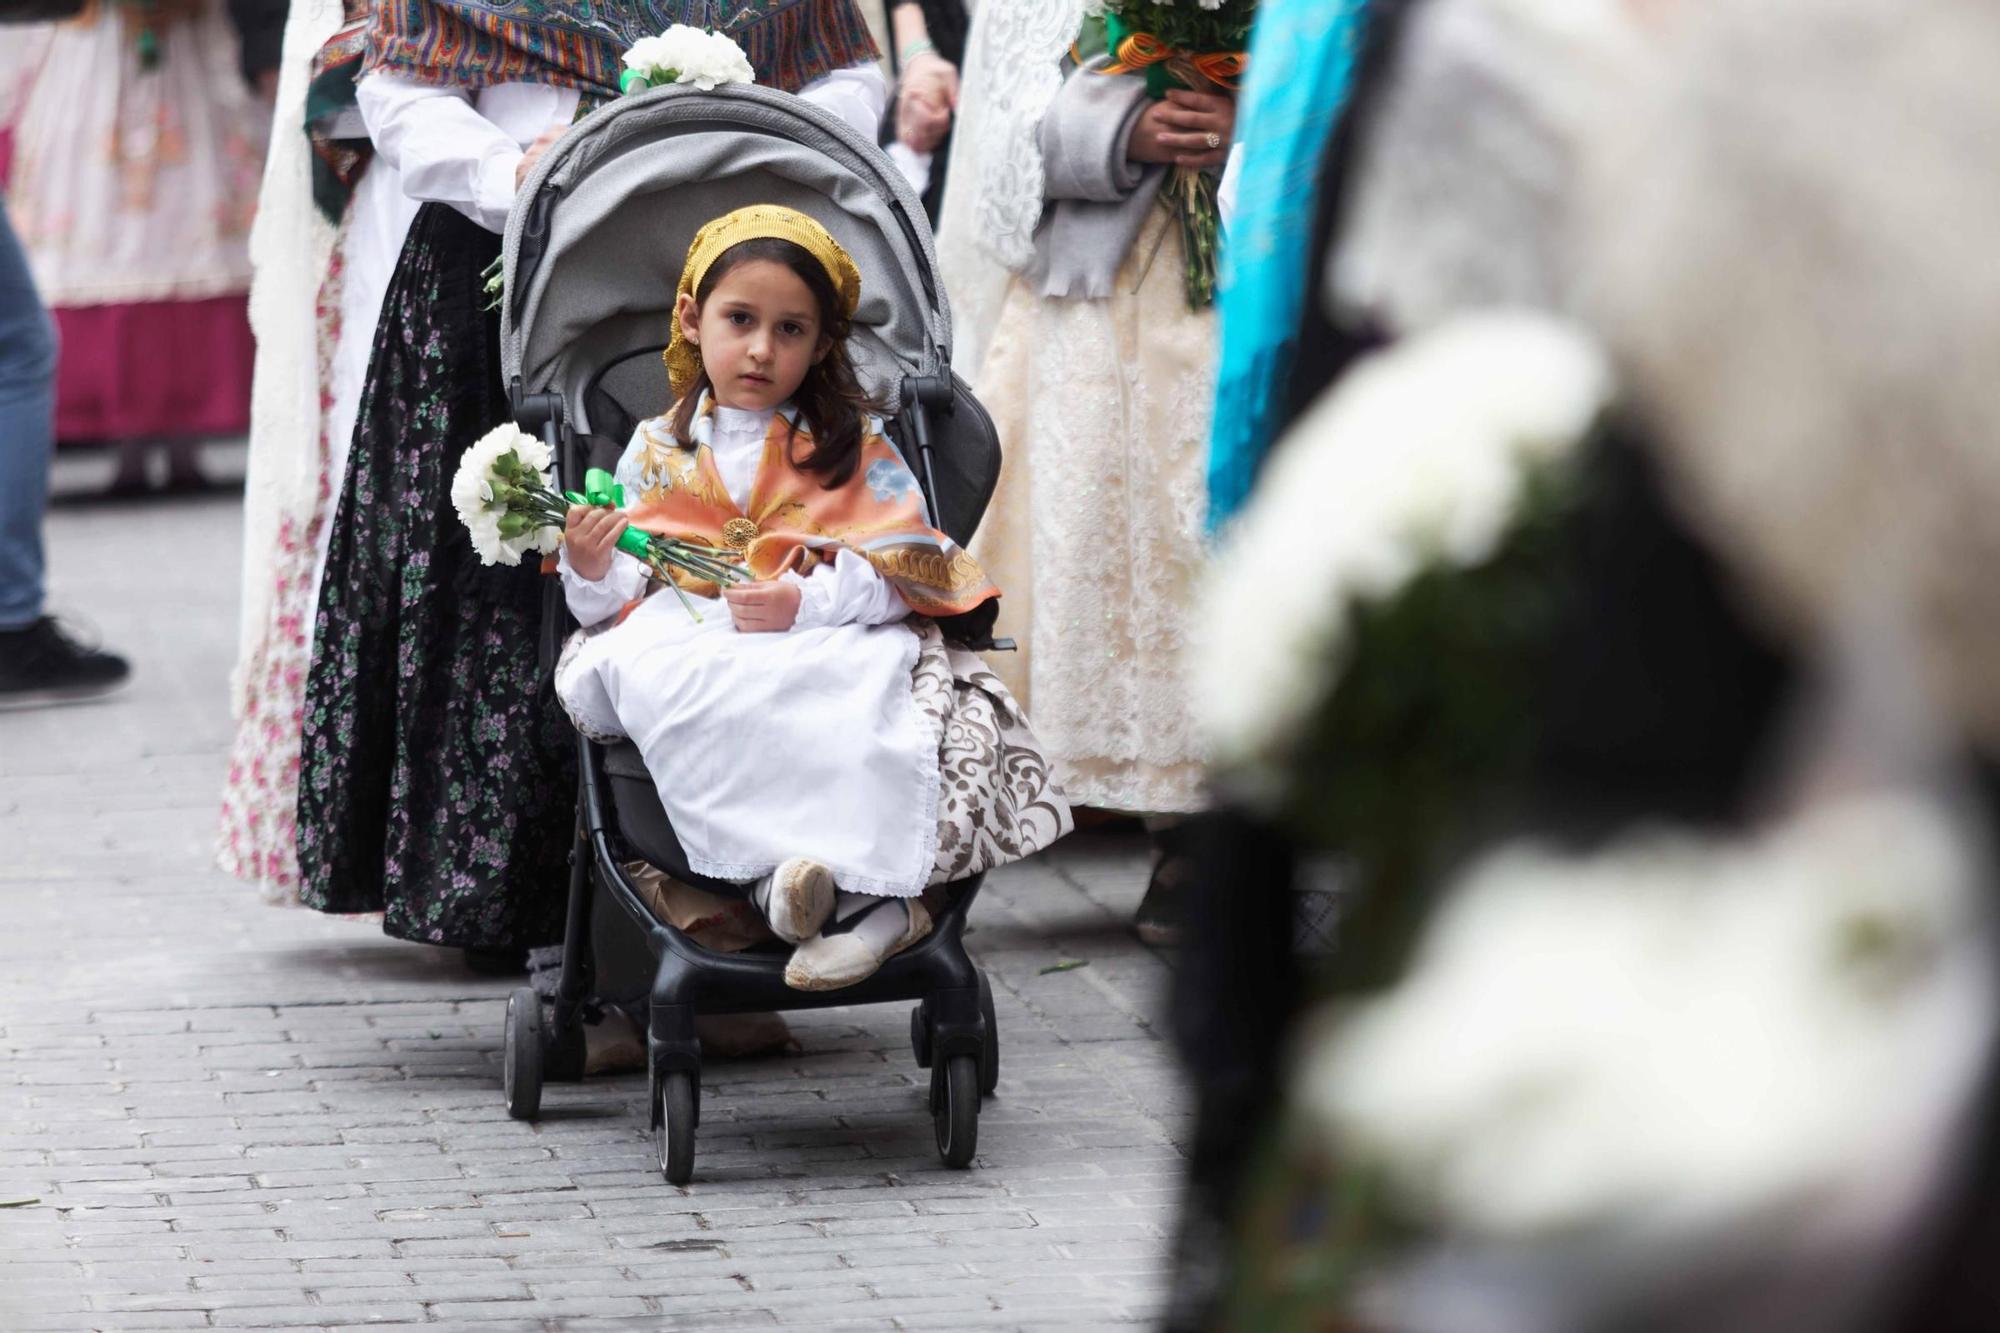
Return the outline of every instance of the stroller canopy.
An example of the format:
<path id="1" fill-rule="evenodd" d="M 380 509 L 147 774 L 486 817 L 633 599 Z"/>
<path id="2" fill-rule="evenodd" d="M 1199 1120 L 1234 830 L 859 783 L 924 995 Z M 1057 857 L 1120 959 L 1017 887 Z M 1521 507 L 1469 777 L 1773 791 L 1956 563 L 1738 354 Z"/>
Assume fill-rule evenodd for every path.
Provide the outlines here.
<path id="1" fill-rule="evenodd" d="M 922 204 L 886 157 L 840 118 L 799 97 L 741 84 L 706 92 L 666 87 L 616 101 L 592 114 L 545 155 L 518 198 L 505 237 L 506 301 L 503 310 L 503 366 L 509 381 L 518 374 L 526 392 L 560 392 L 579 431 L 605 431 L 612 423 L 591 423 L 588 389 L 610 368 L 621 368 L 602 382 L 633 420 L 656 414 L 669 405 L 666 373 L 657 359 L 635 355 L 666 345 L 676 288 L 692 236 L 707 221 L 752 202 L 784 204 L 817 218 L 852 255 L 863 278 L 850 348 L 865 385 L 892 404 L 903 376 L 948 374 L 951 325 Z"/>

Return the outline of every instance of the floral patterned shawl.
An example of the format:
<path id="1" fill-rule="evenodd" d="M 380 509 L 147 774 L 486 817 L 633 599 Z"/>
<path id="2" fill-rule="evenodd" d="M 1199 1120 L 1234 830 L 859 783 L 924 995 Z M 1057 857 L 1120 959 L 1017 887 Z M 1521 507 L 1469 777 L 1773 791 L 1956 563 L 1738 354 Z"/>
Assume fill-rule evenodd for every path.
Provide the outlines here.
<path id="1" fill-rule="evenodd" d="M 747 507 L 738 510 L 721 478 L 708 443 L 713 417 L 712 400 L 705 399 L 695 418 L 692 445 L 683 445 L 673 436 L 671 414 L 642 423 L 617 472 L 632 501 L 628 509 L 632 524 L 646 531 L 739 551 L 753 576 L 766 580 L 790 571 L 805 572 L 843 548 L 867 560 L 916 613 L 934 617 L 963 615 L 1000 594 L 969 554 L 931 526 L 918 482 L 883 432 L 880 419 L 870 418 L 856 472 L 846 484 L 831 489 L 790 463 L 792 453 L 810 454 L 811 436 L 792 408 L 773 415 Z M 688 585 L 712 593 L 711 585 Z"/>

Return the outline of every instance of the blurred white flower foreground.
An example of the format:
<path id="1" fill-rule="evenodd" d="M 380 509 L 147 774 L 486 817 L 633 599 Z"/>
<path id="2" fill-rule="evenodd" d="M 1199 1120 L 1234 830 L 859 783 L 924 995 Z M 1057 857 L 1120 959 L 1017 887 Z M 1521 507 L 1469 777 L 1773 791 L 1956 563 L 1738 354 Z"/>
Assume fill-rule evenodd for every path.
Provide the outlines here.
<path id="1" fill-rule="evenodd" d="M 1611 1226 L 1656 1240 L 1780 1223 L 1792 1233 L 1875 1226 L 1910 1205 L 1976 1074 L 1994 1004 L 1977 858 L 1939 807 L 1914 798 L 1879 796 L 1831 803 L 1751 841 L 1654 832 L 1580 860 L 1518 845 L 1493 854 L 1467 872 L 1433 920 L 1402 986 L 1347 1016 L 1299 1070 L 1301 1100 L 1346 1157 L 1380 1167 L 1397 1202 L 1427 1227 L 1459 1238 L 1521 1241 Z"/>

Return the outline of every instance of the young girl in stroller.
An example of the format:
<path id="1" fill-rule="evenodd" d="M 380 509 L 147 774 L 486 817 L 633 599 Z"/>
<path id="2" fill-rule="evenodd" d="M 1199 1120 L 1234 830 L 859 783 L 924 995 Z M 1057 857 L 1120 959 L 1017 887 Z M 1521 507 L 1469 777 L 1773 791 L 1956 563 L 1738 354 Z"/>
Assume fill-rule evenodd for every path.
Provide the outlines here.
<path id="1" fill-rule="evenodd" d="M 798 990 L 828 990 L 859 982 L 931 929 L 918 894 L 945 876 L 940 834 L 940 751 L 949 720 L 920 706 L 913 683 L 924 632 L 905 618 L 961 616 L 999 595 L 975 562 L 930 523 L 918 482 L 885 435 L 845 346 L 862 283 L 852 259 L 818 222 L 792 209 L 756 204 L 712 221 L 695 235 L 679 285 L 667 361 L 676 406 L 638 426 L 616 470 L 627 507 L 572 506 L 560 563 L 569 609 L 590 632 L 558 668 L 557 692 L 584 734 L 636 742 L 695 874 L 742 885 L 777 937 L 795 946 L 784 979 Z M 615 548 L 620 533 L 629 525 L 735 552 L 754 581 L 720 586 L 676 573 L 677 597 L 639 560 Z M 1003 686 L 986 674 L 979 687 L 998 698 L 1008 729 L 1008 767 L 1031 755 L 1040 834 L 1000 838 L 979 869 L 1024 855 L 1069 829 L 1069 814 Z M 954 771 L 954 789 L 979 785 Z"/>

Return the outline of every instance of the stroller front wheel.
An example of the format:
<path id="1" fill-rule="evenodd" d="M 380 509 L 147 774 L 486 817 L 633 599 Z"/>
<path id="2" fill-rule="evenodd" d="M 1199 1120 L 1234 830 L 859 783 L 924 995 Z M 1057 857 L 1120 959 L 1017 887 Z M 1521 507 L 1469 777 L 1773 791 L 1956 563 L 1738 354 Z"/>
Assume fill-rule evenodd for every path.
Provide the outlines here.
<path id="1" fill-rule="evenodd" d="M 513 1119 L 533 1121 L 538 1115 L 544 1076 L 544 1027 L 541 999 L 531 987 L 519 987 L 509 995 L 505 1021 L 503 1078 L 508 1113 Z"/>
<path id="2" fill-rule="evenodd" d="M 978 1057 L 965 1053 L 941 1060 L 933 1066 L 932 1109 L 936 1147 L 946 1167 L 960 1169 L 969 1165 L 976 1151 L 980 1099 Z"/>
<path id="3" fill-rule="evenodd" d="M 660 1168 L 667 1183 L 684 1186 L 691 1178 L 694 1155 L 698 1092 L 694 1081 L 697 1076 L 686 1071 L 672 1071 L 660 1076 L 656 1145 Z"/>

